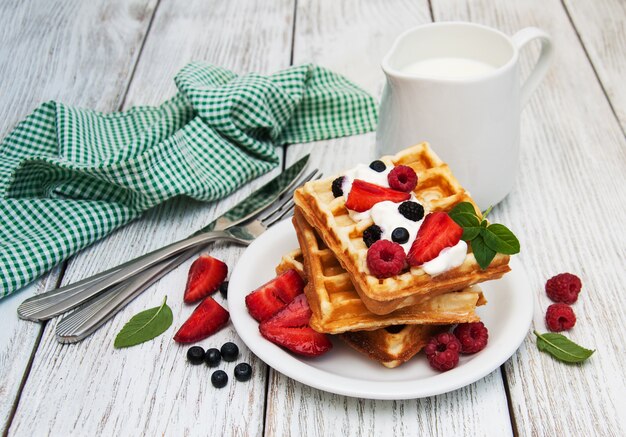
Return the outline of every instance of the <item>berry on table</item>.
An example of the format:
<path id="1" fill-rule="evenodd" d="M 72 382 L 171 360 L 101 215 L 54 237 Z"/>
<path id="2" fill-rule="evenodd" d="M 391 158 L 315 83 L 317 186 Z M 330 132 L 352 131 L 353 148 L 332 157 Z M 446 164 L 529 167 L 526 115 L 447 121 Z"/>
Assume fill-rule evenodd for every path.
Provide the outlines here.
<path id="1" fill-rule="evenodd" d="M 409 239 L 409 234 L 406 228 L 402 227 L 398 227 L 393 230 L 391 237 L 392 237 L 392 241 L 397 243 L 402 244 L 406 243 Z"/>
<path id="2" fill-rule="evenodd" d="M 332 191 L 333 195 L 335 198 L 339 197 L 343 195 L 343 187 L 342 187 L 344 179 L 344 176 L 341 176 L 332 181 Z"/>
<path id="3" fill-rule="evenodd" d="M 372 225 L 366 229 L 363 233 L 363 240 L 368 248 L 372 246 L 376 241 L 380 240 L 382 233 L 382 231 L 380 227 L 376 225 Z"/>
<path id="4" fill-rule="evenodd" d="M 431 338 L 424 349 L 430 365 L 435 369 L 441 371 L 447 371 L 453 368 L 458 364 L 461 345 L 458 339 L 452 333 L 442 333 Z"/>
<path id="5" fill-rule="evenodd" d="M 563 273 L 552 277 L 546 283 L 545 290 L 549 298 L 555 302 L 561 302 L 567 304 L 572 304 L 576 302 L 582 287 L 581 280 L 575 275 L 568 273 Z"/>
<path id="6" fill-rule="evenodd" d="M 217 388 L 222 388 L 226 385 L 228 381 L 228 377 L 226 373 L 222 370 L 216 370 L 211 376 L 211 381 L 213 386 Z"/>
<path id="7" fill-rule="evenodd" d="M 547 309 L 545 319 L 547 328 L 551 331 L 558 332 L 571 329 L 576 324 L 576 317 L 571 307 L 563 303 L 551 304 Z"/>
<path id="8" fill-rule="evenodd" d="M 201 300 L 218 290 L 221 284 L 227 276 L 228 268 L 226 264 L 222 261 L 205 254 L 201 254 L 199 258 L 194 261 L 190 267 L 186 286 L 183 299 L 185 303 L 193 303 Z"/>
<path id="9" fill-rule="evenodd" d="M 227 298 L 228 289 L 229 281 L 224 281 L 220 286 L 219 291 L 223 298 Z"/>
<path id="10" fill-rule="evenodd" d="M 252 374 L 252 370 L 251 366 L 247 363 L 240 363 L 235 367 L 234 372 L 235 379 L 242 382 L 247 381 L 251 378 Z"/>
<path id="11" fill-rule="evenodd" d="M 196 365 L 202 363 L 204 358 L 205 352 L 203 348 L 199 346 L 193 346 L 188 349 L 187 354 L 187 360 L 192 364 Z"/>
<path id="12" fill-rule="evenodd" d="M 192 343 L 203 339 L 213 334 L 226 325 L 229 318 L 229 313 L 210 296 L 208 296 L 202 301 L 180 328 L 174 336 L 174 340 L 179 343 Z"/>
<path id="13" fill-rule="evenodd" d="M 488 331 L 482 322 L 476 322 L 474 323 L 464 323 L 460 324 L 454 329 L 453 333 L 459 341 L 461 346 L 461 353 L 466 354 L 472 354 L 480 351 L 484 349 L 488 342 Z"/>
<path id="14" fill-rule="evenodd" d="M 371 273 L 378 278 L 385 278 L 397 275 L 402 271 L 405 265 L 405 252 L 399 244 L 386 240 L 379 240 L 372 245 L 368 250 L 366 260 Z"/>
<path id="15" fill-rule="evenodd" d="M 384 162 L 380 160 L 375 160 L 370 163 L 369 167 L 373 170 L 380 173 L 386 170 L 386 166 Z"/>
<path id="16" fill-rule="evenodd" d="M 239 354 L 239 349 L 237 345 L 231 342 L 227 342 L 222 345 L 221 350 L 221 355 L 224 361 L 230 362 L 235 361 Z"/>
<path id="17" fill-rule="evenodd" d="M 396 190 L 406 192 L 410 192 L 414 190 L 417 185 L 418 178 L 415 172 L 411 167 L 404 165 L 399 165 L 394 168 L 388 175 L 387 179 L 390 187 Z"/>
<path id="18" fill-rule="evenodd" d="M 418 222 L 417 221 L 421 220 L 424 216 L 424 209 L 422 205 L 416 202 L 412 201 L 405 201 L 400 204 L 398 208 L 399 213 L 409 220 Z"/>
<path id="19" fill-rule="evenodd" d="M 211 348 L 206 351 L 204 358 L 205 363 L 210 367 L 214 367 L 218 366 L 221 360 L 221 354 L 219 350 L 215 348 Z"/>

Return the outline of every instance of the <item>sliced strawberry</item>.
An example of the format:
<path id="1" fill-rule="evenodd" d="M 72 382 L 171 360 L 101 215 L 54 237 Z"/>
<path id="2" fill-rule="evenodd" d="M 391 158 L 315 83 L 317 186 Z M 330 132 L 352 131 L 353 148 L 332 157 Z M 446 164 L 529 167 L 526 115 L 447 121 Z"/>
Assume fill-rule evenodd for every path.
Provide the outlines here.
<path id="1" fill-rule="evenodd" d="M 312 313 L 304 293 L 295 298 L 292 302 L 269 319 L 259 324 L 259 330 L 264 338 L 295 353 L 306 356 L 318 356 L 326 352 L 332 348 L 332 344 L 326 335 L 317 332 L 309 326 L 309 320 Z"/>
<path id="2" fill-rule="evenodd" d="M 189 270 L 186 288 L 184 294 L 184 303 L 191 303 L 199 301 L 217 290 L 226 277 L 228 270 L 227 265 L 221 261 L 203 253 L 198 259 L 193 262 Z"/>
<path id="3" fill-rule="evenodd" d="M 406 192 L 402 192 L 372 184 L 362 180 L 356 179 L 353 183 L 346 203 L 346 207 L 351 210 L 358 212 L 362 212 L 368 210 L 377 203 L 387 200 L 394 202 L 401 202 L 410 199 L 410 193 Z"/>
<path id="4" fill-rule="evenodd" d="M 409 264 L 413 266 L 418 266 L 437 257 L 444 248 L 451 247 L 457 244 L 460 240 L 463 233 L 463 229 L 449 217 L 447 213 L 443 212 L 435 212 L 427 215 L 419 229 L 415 240 L 407 256 Z"/>
<path id="5" fill-rule="evenodd" d="M 246 296 L 245 301 L 246 305 L 251 316 L 260 322 L 269 318 L 286 306 L 298 295 L 304 292 L 304 282 L 295 270 L 291 269 L 261 286 Z"/>
<path id="6" fill-rule="evenodd" d="M 229 318 L 229 313 L 211 297 L 209 296 L 198 305 L 191 315 L 174 336 L 174 340 L 179 343 L 192 343 L 203 339 L 213 334 L 226 325 Z"/>

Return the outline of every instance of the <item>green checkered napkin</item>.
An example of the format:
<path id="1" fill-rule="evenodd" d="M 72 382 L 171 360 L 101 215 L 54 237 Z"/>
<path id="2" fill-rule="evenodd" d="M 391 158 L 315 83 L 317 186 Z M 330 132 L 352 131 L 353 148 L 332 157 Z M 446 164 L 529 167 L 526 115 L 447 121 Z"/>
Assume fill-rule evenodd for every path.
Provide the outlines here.
<path id="1" fill-rule="evenodd" d="M 203 63 L 191 63 L 174 78 L 180 93 L 159 107 L 137 107 L 125 112 L 109 114 L 69 107 L 57 102 L 45 102 L 16 127 L 0 144 L 0 297 L 8 295 L 78 251 L 140 215 L 145 210 L 179 194 L 208 201 L 224 197 L 245 183 L 277 166 L 279 160 L 275 145 L 312 141 L 366 132 L 375 129 L 377 105 L 369 95 L 341 76 L 312 65 L 295 67 L 267 76 L 252 74 L 239 76 L 227 70 Z"/>

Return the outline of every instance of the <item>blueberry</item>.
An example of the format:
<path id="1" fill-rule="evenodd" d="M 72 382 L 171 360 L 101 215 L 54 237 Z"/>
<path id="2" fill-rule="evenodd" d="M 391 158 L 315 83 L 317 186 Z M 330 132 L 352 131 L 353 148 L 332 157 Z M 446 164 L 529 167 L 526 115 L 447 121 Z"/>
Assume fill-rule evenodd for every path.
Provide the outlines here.
<path id="1" fill-rule="evenodd" d="M 235 378 L 239 381 L 247 381 L 251 378 L 252 374 L 252 370 L 251 366 L 247 363 L 241 363 L 236 366 L 234 370 L 234 374 Z"/>
<path id="2" fill-rule="evenodd" d="M 386 167 L 386 166 L 383 162 L 379 160 L 375 160 L 370 163 L 369 167 L 373 170 L 377 172 L 381 172 L 385 171 Z"/>
<path id="3" fill-rule="evenodd" d="M 224 361 L 230 362 L 235 361 L 239 354 L 239 349 L 236 344 L 235 344 L 231 342 L 226 342 L 228 343 L 223 344 L 221 348 L 221 354 Z"/>
<path id="4" fill-rule="evenodd" d="M 227 298 L 227 294 L 228 290 L 229 281 L 225 281 L 220 285 L 219 290 L 221 295 L 225 298 Z"/>
<path id="5" fill-rule="evenodd" d="M 382 231 L 380 227 L 376 225 L 372 225 L 366 229 L 363 233 L 363 240 L 368 248 L 377 241 L 381 239 Z"/>
<path id="6" fill-rule="evenodd" d="M 392 241 L 393 241 L 399 244 L 403 244 L 407 242 L 409 238 L 409 234 L 406 228 L 400 227 L 393 229 L 392 236 Z"/>
<path id="7" fill-rule="evenodd" d="M 222 388 L 226 385 L 228 381 L 228 377 L 226 373 L 222 370 L 216 370 L 211 376 L 211 381 L 213 386 L 217 388 Z"/>
<path id="8" fill-rule="evenodd" d="M 195 365 L 199 364 L 203 362 L 205 352 L 203 348 L 199 346 L 193 346 L 188 349 L 187 354 L 187 359 L 190 363 Z"/>
<path id="9" fill-rule="evenodd" d="M 332 187 L 333 196 L 336 198 L 341 196 L 344 194 L 342 185 L 343 185 L 344 178 L 345 177 L 341 176 L 337 178 L 332 182 Z"/>
<path id="10" fill-rule="evenodd" d="M 215 348 L 211 348 L 206 351 L 206 352 L 204 356 L 204 360 L 206 364 L 210 367 L 214 367 L 218 366 L 221 360 L 221 354 L 219 350 Z"/>

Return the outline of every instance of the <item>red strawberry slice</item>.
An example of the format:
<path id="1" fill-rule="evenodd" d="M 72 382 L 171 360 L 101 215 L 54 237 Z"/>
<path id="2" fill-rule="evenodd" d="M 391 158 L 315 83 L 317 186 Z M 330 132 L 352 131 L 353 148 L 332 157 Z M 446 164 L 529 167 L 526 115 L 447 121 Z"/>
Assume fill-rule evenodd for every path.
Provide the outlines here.
<path id="1" fill-rule="evenodd" d="M 263 337 L 276 344 L 298 354 L 311 357 L 318 356 L 326 352 L 332 348 L 332 344 L 326 335 L 317 332 L 309 326 L 309 320 L 312 313 L 304 293 L 295 298 L 292 302 L 269 319 L 263 322 L 259 325 L 259 329 Z"/>
<path id="2" fill-rule="evenodd" d="M 245 302 L 248 310 L 252 317 L 261 322 L 269 318 L 285 307 L 298 295 L 303 293 L 304 283 L 298 273 L 291 268 L 279 276 L 266 283 L 245 297 Z"/>
<path id="3" fill-rule="evenodd" d="M 402 192 L 372 184 L 362 180 L 356 179 L 353 183 L 345 205 L 349 209 L 358 212 L 362 212 L 368 210 L 377 203 L 387 200 L 394 202 L 401 202 L 410 199 L 410 193 L 406 192 Z"/>
<path id="4" fill-rule="evenodd" d="M 203 339 L 213 334 L 226 325 L 229 318 L 229 313 L 210 296 L 201 302 L 184 324 L 180 328 L 174 336 L 174 340 L 179 343 L 192 343 Z"/>
<path id="5" fill-rule="evenodd" d="M 409 264 L 413 266 L 418 266 L 437 257 L 444 248 L 451 247 L 457 244 L 460 240 L 463 233 L 463 229 L 449 217 L 447 213 L 443 212 L 435 212 L 427 215 L 419 229 L 415 240 L 407 256 Z"/>
<path id="6" fill-rule="evenodd" d="M 191 303 L 199 301 L 217 290 L 226 277 L 228 270 L 227 265 L 221 261 L 203 253 L 198 259 L 193 262 L 189 270 L 186 288 L 184 294 L 184 303 Z"/>

